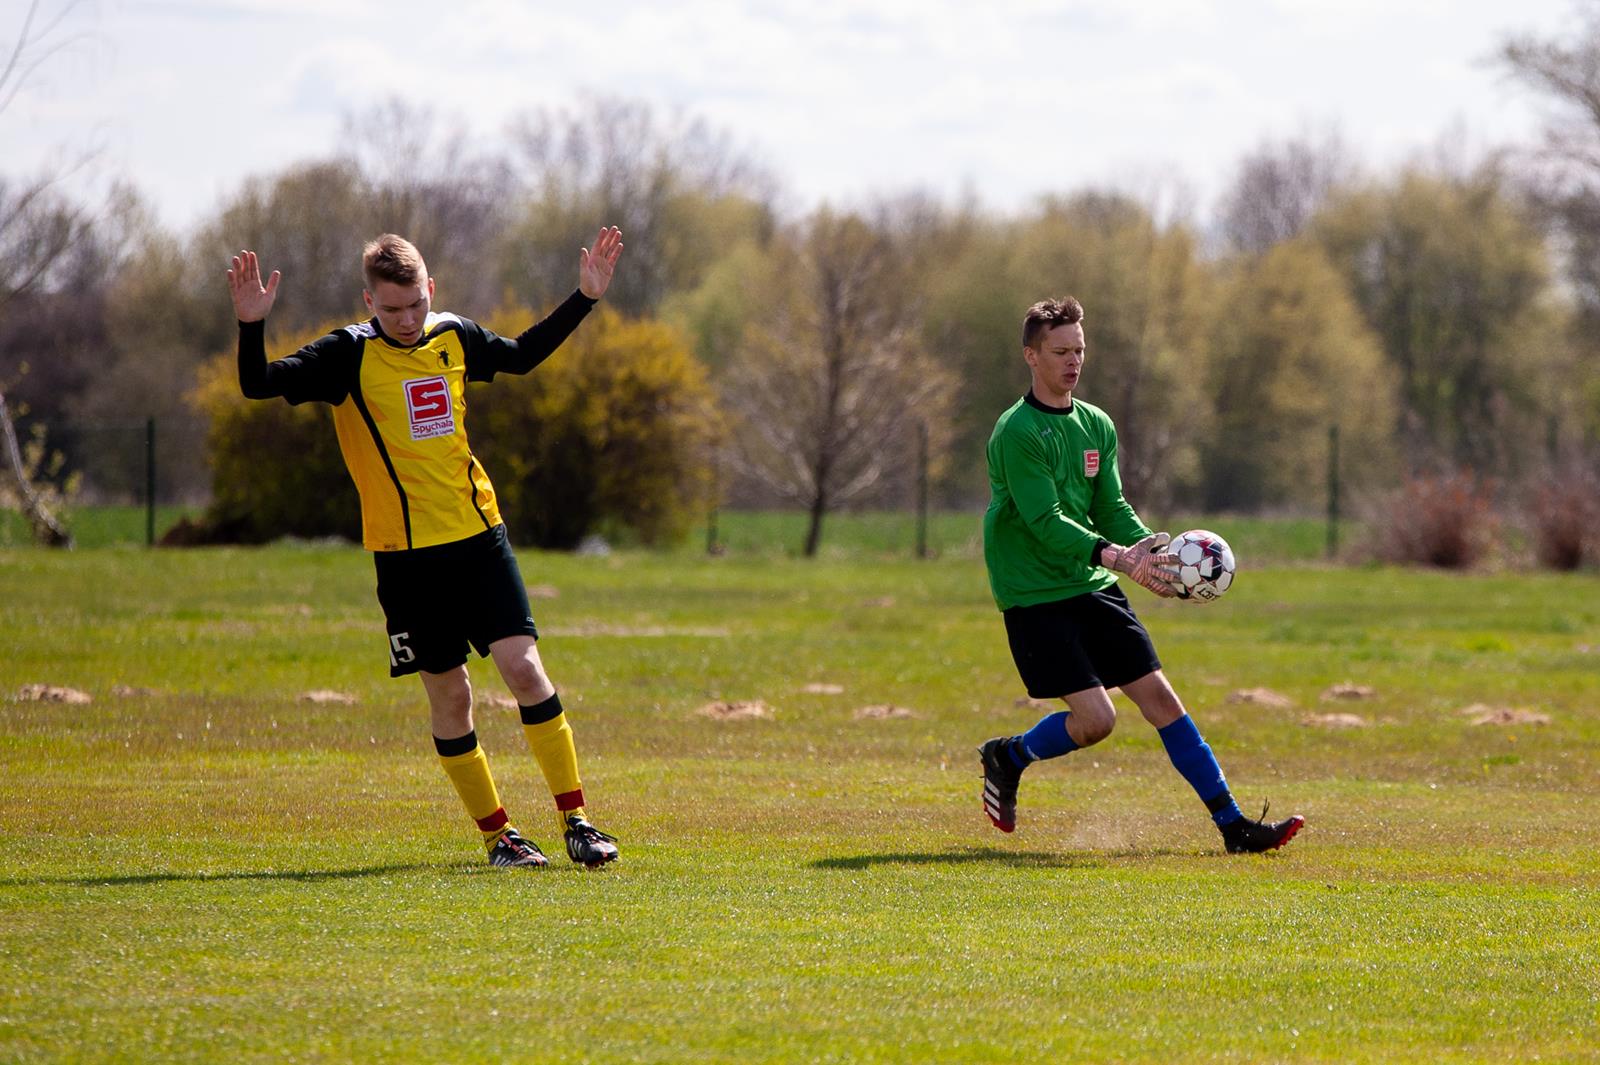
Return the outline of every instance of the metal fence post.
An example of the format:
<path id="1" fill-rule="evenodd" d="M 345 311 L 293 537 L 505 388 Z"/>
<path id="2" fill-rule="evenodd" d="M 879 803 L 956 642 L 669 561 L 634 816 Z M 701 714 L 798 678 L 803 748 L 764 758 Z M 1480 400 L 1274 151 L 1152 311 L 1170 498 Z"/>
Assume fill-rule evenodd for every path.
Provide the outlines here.
<path id="1" fill-rule="evenodd" d="M 146 453 L 146 530 L 147 546 L 153 547 L 155 543 L 156 507 L 156 456 L 155 447 L 156 419 L 151 416 L 147 418 L 145 435 Z"/>
<path id="2" fill-rule="evenodd" d="M 1340 513 L 1339 502 L 1339 429 L 1337 423 L 1329 426 L 1328 491 L 1327 556 L 1331 561 L 1336 557 L 1338 549 L 1338 525 Z"/>
<path id="3" fill-rule="evenodd" d="M 710 506 L 707 515 L 706 552 L 707 556 L 715 556 L 721 553 L 718 524 L 721 494 L 721 482 L 720 457 L 714 453 L 711 462 L 711 489 L 709 498 Z"/>
<path id="4" fill-rule="evenodd" d="M 929 446 L 927 423 L 919 420 L 917 424 L 918 444 L 918 508 L 916 556 L 920 559 L 926 559 L 930 557 L 928 545 L 928 515 L 929 499 L 928 454 Z"/>

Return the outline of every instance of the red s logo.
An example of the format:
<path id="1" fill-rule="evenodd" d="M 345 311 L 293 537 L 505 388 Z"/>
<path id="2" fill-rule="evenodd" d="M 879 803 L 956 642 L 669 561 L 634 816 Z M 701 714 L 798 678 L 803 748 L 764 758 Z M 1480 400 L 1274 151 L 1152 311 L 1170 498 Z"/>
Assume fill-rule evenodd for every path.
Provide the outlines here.
<path id="1" fill-rule="evenodd" d="M 442 377 L 408 381 L 406 386 L 409 408 L 413 421 L 426 421 L 447 417 L 450 412 L 450 396 L 447 381 Z"/>
<path id="2" fill-rule="evenodd" d="M 404 381 L 404 386 L 409 413 L 412 439 L 421 440 L 450 435 L 455 432 L 451 394 L 448 381 L 442 376 Z"/>

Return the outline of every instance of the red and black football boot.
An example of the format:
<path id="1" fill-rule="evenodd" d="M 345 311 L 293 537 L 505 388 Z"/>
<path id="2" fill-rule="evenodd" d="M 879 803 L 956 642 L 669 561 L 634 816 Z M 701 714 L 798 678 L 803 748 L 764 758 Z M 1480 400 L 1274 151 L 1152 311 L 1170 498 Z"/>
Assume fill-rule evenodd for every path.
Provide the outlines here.
<path id="1" fill-rule="evenodd" d="M 1259 819 L 1242 818 L 1220 827 L 1228 853 L 1259 853 L 1280 848 L 1285 845 L 1298 833 L 1305 821 L 1304 816 L 1296 815 L 1284 820 L 1270 823 L 1265 820 L 1269 805 L 1264 803 L 1262 814 Z"/>
<path id="2" fill-rule="evenodd" d="M 984 810 L 996 828 L 1008 834 L 1015 830 L 1017 793 L 1021 770 L 1017 768 L 1009 750 L 1014 737 L 998 737 L 986 741 L 979 749 L 983 770 L 982 802 Z"/>

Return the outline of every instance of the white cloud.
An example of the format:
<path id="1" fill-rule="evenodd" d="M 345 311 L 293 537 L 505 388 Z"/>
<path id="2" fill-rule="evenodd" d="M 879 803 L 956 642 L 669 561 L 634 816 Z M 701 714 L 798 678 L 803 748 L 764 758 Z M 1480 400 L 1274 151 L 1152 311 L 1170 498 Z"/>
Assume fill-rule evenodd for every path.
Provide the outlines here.
<path id="1" fill-rule="evenodd" d="M 37 166 L 54 147 L 102 143 L 105 161 L 125 170 L 175 224 L 193 221 L 245 175 L 332 151 L 342 117 L 397 95 L 455 116 L 486 137 L 521 110 L 570 105 L 584 94 L 605 93 L 702 116 L 760 152 L 804 202 L 923 187 L 952 194 L 968 184 L 986 201 L 1003 207 L 1119 174 L 1172 170 L 1203 190 L 1219 185 L 1243 150 L 1311 124 L 1337 123 L 1354 147 L 1382 162 L 1426 147 L 1455 122 L 1482 141 L 1529 135 L 1537 105 L 1482 62 L 1508 28 L 1549 32 L 1567 24 L 1567 0 L 1528 0 L 1511 12 L 1485 0 L 1251 0 L 1151 0 L 1120 7 L 1081 0 L 998 0 L 982 7 L 958 0 L 687 0 L 673 5 L 622 0 L 600 7 L 472 0 L 448 8 L 418 0 L 106 0 L 93 9 L 92 40 L 56 58 L 0 120 L 6 172 Z"/>

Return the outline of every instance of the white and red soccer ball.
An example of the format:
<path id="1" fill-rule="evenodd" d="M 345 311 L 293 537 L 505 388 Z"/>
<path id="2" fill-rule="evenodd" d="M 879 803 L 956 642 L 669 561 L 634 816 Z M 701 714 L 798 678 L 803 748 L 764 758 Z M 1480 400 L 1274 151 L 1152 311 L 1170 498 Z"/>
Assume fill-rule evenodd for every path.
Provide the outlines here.
<path id="1" fill-rule="evenodd" d="M 1180 597 L 1204 602 L 1217 599 L 1229 589 L 1235 576 L 1236 562 L 1232 549 L 1222 537 L 1208 530 L 1196 529 L 1182 533 L 1172 540 L 1167 550 L 1178 557 L 1178 588 Z"/>

